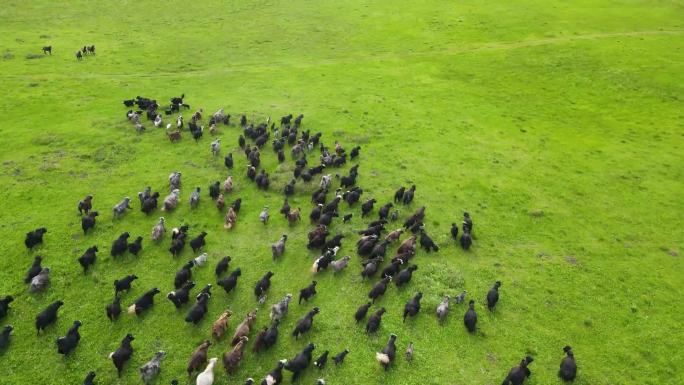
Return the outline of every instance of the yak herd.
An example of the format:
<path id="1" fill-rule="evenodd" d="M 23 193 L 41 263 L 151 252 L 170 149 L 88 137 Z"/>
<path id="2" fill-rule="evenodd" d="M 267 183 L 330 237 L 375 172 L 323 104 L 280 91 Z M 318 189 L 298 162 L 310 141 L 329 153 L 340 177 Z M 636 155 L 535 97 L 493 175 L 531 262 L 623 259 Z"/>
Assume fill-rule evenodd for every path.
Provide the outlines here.
<path id="1" fill-rule="evenodd" d="M 395 205 L 410 206 L 416 197 L 417 186 L 400 187 L 389 202 L 364 197 L 364 190 L 358 186 L 359 162 L 352 166 L 346 174 L 325 172 L 343 166 L 359 157 L 361 148 L 356 146 L 348 152 L 337 140 L 331 148 L 323 143 L 321 134 L 302 129 L 304 116 L 285 115 L 277 122 L 250 123 L 243 114 L 238 125 L 244 130 L 237 141 L 248 162 L 245 179 L 253 181 L 260 190 L 273 189 L 268 172 L 261 165 L 261 150 L 270 142 L 280 164 L 286 162 L 285 150 L 287 145 L 295 166 L 293 176 L 282 188 L 284 200 L 278 214 L 294 228 L 301 220 L 302 208 L 290 206 L 288 198 L 297 192 L 297 185 L 314 186 L 311 196 L 312 208 L 308 217 L 313 226 L 308 235 L 307 249 L 321 251 L 311 266 L 311 273 L 316 274 L 329 268 L 333 274 L 340 273 L 350 265 L 351 256 L 337 256 L 346 235 L 330 233 L 329 225 L 340 216 L 343 204 L 350 211 L 359 204 L 361 218 L 370 218 L 367 228 L 357 232 L 356 251 L 362 260 L 359 272 L 363 280 L 374 280 L 366 300 L 352 315 L 357 324 L 365 321 L 365 332 L 371 334 L 378 331 L 386 311 L 383 306 L 370 310 L 392 283 L 398 287 L 410 284 L 413 275 L 421 273 L 414 259 L 419 246 L 427 252 L 439 252 L 439 247 L 428 234 L 424 222 L 426 207 L 420 207 L 393 231 L 386 228 L 400 219 Z M 189 225 L 179 226 L 167 232 L 165 219 L 162 215 L 152 228 L 150 239 L 156 246 L 168 238 L 169 252 L 174 258 L 180 255 L 188 243 L 196 257 L 184 264 L 174 275 L 174 289 L 166 297 L 178 310 L 190 304 L 185 319 L 188 323 L 197 324 L 207 315 L 212 285 L 207 285 L 194 295 L 193 269 L 210 262 L 204 248 L 207 231 L 201 231 L 191 238 Z M 270 307 L 270 326 L 255 330 L 256 309 L 249 312 L 237 326 L 230 340 L 233 347 L 220 357 L 227 374 L 232 377 L 246 353 L 246 344 L 252 341 L 253 355 L 270 348 L 278 342 L 280 321 L 287 316 L 293 294 L 288 294 Z M 145 116 L 156 127 L 166 130 L 167 137 L 173 142 L 181 140 L 186 125 L 181 113 L 164 126 L 164 117 L 190 108 L 183 96 L 171 98 L 169 105 L 162 106 L 152 99 L 138 97 L 122 102 L 130 109 L 125 115 L 139 133 L 146 131 L 142 121 Z M 273 370 L 262 377 L 261 384 L 276 385 L 283 381 L 283 369 L 292 372 L 294 381 L 312 364 L 320 370 L 326 365 L 330 352 L 326 350 L 314 359 L 315 344 L 311 343 L 292 359 L 277 361 Z M 112 302 L 106 305 L 103 314 L 115 322 L 123 311 L 134 316 L 152 309 L 159 288 L 151 288 L 122 311 L 121 293 L 129 290 L 139 277 L 133 274 L 114 280 L 115 295 Z M 158 211 L 174 211 L 181 202 L 182 172 L 175 171 L 169 175 L 169 193 L 163 194 L 148 187 L 138 193 L 139 208 L 146 216 Z M 232 175 L 225 180 L 208 183 L 208 198 L 225 216 L 223 228 L 229 230 L 237 225 L 242 200 L 238 198 L 230 202 L 228 198 L 235 188 Z M 192 354 L 187 365 L 187 375 L 197 374 L 195 384 L 210 385 L 214 382 L 214 367 L 220 358 L 210 358 L 208 351 L 213 342 L 205 339 Z M 42 266 L 42 256 L 36 256 L 24 280 L 32 292 L 43 292 L 50 284 L 50 268 Z M 229 272 L 231 257 L 227 256 L 215 263 L 216 284 L 226 292 L 235 290 L 241 275 L 240 267 Z M 144 237 L 132 238 L 127 231 L 114 240 L 109 251 L 113 260 L 127 253 L 137 255 L 143 249 Z M 134 353 L 135 337 L 128 333 L 110 356 L 119 376 Z M 449 235 L 466 251 L 472 246 L 473 221 L 468 213 L 464 213 L 461 226 L 453 222 Z M 77 203 L 84 234 L 97 230 L 98 211 L 93 210 L 93 195 L 88 195 Z M 81 321 L 76 320 L 63 337 L 56 340 L 58 354 L 68 355 L 79 345 Z M 64 303 L 56 300 L 35 317 L 35 327 L 38 333 L 55 322 Z M 159 351 L 138 370 L 143 381 L 148 384 L 159 374 L 166 352 Z M 532 357 L 527 356 L 507 374 L 502 384 L 520 385 L 529 376 Z M 386 344 L 376 354 L 375 358 L 385 370 L 395 362 L 398 334 L 391 334 Z M 309 332 L 318 314 L 326 309 L 314 307 L 297 321 L 291 335 L 295 339 Z M 575 379 L 577 368 L 571 347 L 566 346 L 558 375 L 567 382 Z M 467 290 L 453 297 L 446 295 L 434 311 L 440 324 L 447 318 L 451 305 L 465 303 Z M 255 300 L 261 305 L 265 302 L 274 273 L 268 270 L 254 285 Z M 198 142 L 204 134 L 204 113 L 201 109 L 191 115 L 186 129 Z M 420 315 L 423 292 L 416 292 L 405 304 L 403 322 Z M 210 135 L 218 135 L 219 126 L 230 126 L 230 116 L 221 109 L 207 118 Z M 478 316 L 474 299 L 470 299 L 462 321 L 468 332 L 477 333 Z M 211 335 L 218 340 L 228 332 L 228 321 L 233 314 L 226 309 L 211 326 Z M 77 261 L 85 273 L 97 262 L 99 249 L 94 246 L 87 249 Z M 31 250 L 43 242 L 49 230 L 41 227 L 26 234 L 25 246 Z M 125 197 L 112 207 L 112 218 L 123 219 L 133 208 L 132 199 Z M 500 297 L 501 281 L 496 281 L 485 297 L 488 310 L 493 312 Z M 273 260 L 280 259 L 286 250 L 288 235 L 284 234 L 270 246 Z M 298 303 L 307 302 L 317 294 L 317 281 L 299 290 Z M 3 352 L 9 348 L 13 326 L 7 324 L 0 335 L 0 348 Z M 196 187 L 187 199 L 192 209 L 204 202 L 201 187 Z M 9 314 L 13 296 L 0 297 L 0 320 Z M 342 365 L 350 350 L 346 349 L 332 356 L 333 365 Z M 221 153 L 221 142 L 218 137 L 210 143 L 210 150 L 215 157 Z M 266 225 L 272 215 L 266 206 L 259 215 L 259 220 Z M 233 153 L 224 156 L 224 165 L 231 172 L 233 168 Z M 414 344 L 409 342 L 405 351 L 406 360 L 413 360 Z M 96 372 L 89 372 L 83 384 L 94 384 Z M 356 214 L 348 212 L 341 217 L 346 223 Z M 377 210 L 377 219 L 370 219 L 377 204 L 381 205 Z M 394 254 L 387 253 L 395 244 L 399 244 Z M 245 384 L 258 383 L 250 377 Z M 320 182 L 311 182 L 320 173 Z M 314 158 L 317 164 L 308 164 Z"/>

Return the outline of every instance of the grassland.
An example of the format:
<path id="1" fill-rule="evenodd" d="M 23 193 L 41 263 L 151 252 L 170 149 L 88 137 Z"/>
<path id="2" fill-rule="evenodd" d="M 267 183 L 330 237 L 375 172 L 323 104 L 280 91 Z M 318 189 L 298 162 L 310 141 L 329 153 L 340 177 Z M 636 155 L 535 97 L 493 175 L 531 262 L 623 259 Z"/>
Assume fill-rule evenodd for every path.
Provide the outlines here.
<path id="1" fill-rule="evenodd" d="M 564 344 L 573 345 L 580 368 L 577 384 L 682 384 L 684 376 L 678 356 L 684 338 L 682 313 L 684 188 L 684 24 L 684 6 L 672 1 L 478 1 L 372 2 L 306 1 L 206 2 L 39 2 L 6 1 L 0 11 L 0 78 L 5 96 L 0 99 L 0 184 L 5 188 L 0 204 L 0 295 L 14 294 L 13 311 L 1 323 L 15 325 L 14 341 L 0 360 L 0 384 L 76 384 L 92 369 L 102 385 L 140 383 L 137 369 L 160 348 L 168 353 L 158 385 L 184 376 L 185 361 L 223 308 L 235 311 L 230 331 L 255 304 L 251 286 L 267 269 L 275 272 L 268 303 L 308 285 L 313 254 L 305 251 L 307 222 L 291 228 L 278 216 L 264 227 L 256 220 L 262 206 L 280 207 L 282 186 L 290 179 L 292 164 L 278 166 L 273 153 L 264 150 L 263 164 L 273 177 L 272 190 L 263 194 L 244 179 L 245 158 L 236 155 L 236 193 L 244 202 L 235 231 L 223 231 L 222 218 L 204 194 L 199 210 L 190 212 L 187 202 L 191 188 L 226 178 L 226 168 L 209 152 L 209 139 L 172 144 L 157 130 L 139 136 L 125 119 L 121 100 L 138 94 L 164 100 L 184 92 L 193 108 L 219 109 L 259 119 L 304 112 L 304 128 L 323 132 L 323 142 L 363 145 L 359 181 L 367 196 L 388 202 L 398 185 L 417 184 L 416 202 L 401 212 L 403 218 L 420 205 L 427 206 L 427 229 L 442 247 L 438 254 L 419 253 L 415 260 L 419 267 L 409 288 L 391 288 L 379 304 L 389 310 L 377 337 L 366 337 L 351 317 L 371 285 L 361 281 L 352 232 L 364 226 L 358 215 L 350 224 L 334 223 L 333 231 L 349 235 L 340 253 L 353 255 L 353 266 L 340 276 L 318 275 L 319 293 L 307 306 L 292 306 L 276 348 L 257 356 L 248 353 L 237 376 L 229 379 L 218 368 L 216 384 L 238 384 L 249 376 L 260 378 L 281 358 L 294 356 L 310 339 L 322 350 L 352 350 L 343 367 L 307 372 L 300 383 L 311 384 L 319 375 L 333 384 L 497 384 L 526 353 L 535 356 L 529 385 L 554 384 Z M 102 309 L 112 298 L 111 281 L 133 271 L 141 277 L 123 301 L 128 304 L 151 286 L 170 291 L 174 273 L 191 254 L 172 260 L 165 243 L 154 247 L 147 238 L 157 216 L 146 217 L 136 209 L 120 221 L 111 220 L 110 206 L 148 185 L 165 193 L 170 171 L 183 171 L 182 206 L 166 218 L 170 226 L 188 222 L 194 231 L 206 230 L 211 263 L 228 254 L 244 272 L 235 294 L 215 291 L 207 318 L 197 327 L 189 326 L 162 295 L 148 315 L 109 323 Z M 453 306 L 449 320 L 440 327 L 432 312 L 443 294 L 465 289 L 478 301 L 481 334 L 469 335 L 462 326 L 463 306 Z M 394 331 L 402 352 L 410 340 L 417 346 L 414 362 L 383 372 L 372 356 Z M 41 295 L 31 295 L 21 280 L 36 253 L 53 272 L 51 288 Z M 465 253 L 448 239 L 448 228 L 466 209 L 474 216 L 476 240 L 472 251 Z M 105 250 L 122 231 L 146 237 L 141 257 L 113 261 Z M 120 381 L 107 357 L 127 332 L 134 333 L 136 353 Z M 94 194 L 94 206 L 103 214 L 94 233 L 83 237 L 74 204 L 86 194 Z M 76 318 L 83 322 L 81 345 L 66 359 L 56 353 L 54 342 Z M 35 315 L 56 298 L 66 302 L 57 324 L 37 338 L 33 325 Z M 287 335 L 296 320 L 313 306 L 322 308 L 311 333 L 297 342 Z M 406 300 L 420 289 L 426 294 L 421 315 L 402 326 L 400 315 Z M 28 253 L 22 243 L 25 232 L 42 225 L 49 229 L 44 246 Z M 84 276 L 75 259 L 92 244 L 102 251 L 92 272 Z M 491 315 L 482 306 L 486 291 L 497 278 L 503 282 L 499 306 Z M 277 264 L 270 260 L 269 245 L 283 233 L 291 235 L 287 253 Z M 224 150 L 237 154 L 238 127 L 222 130 Z M 84 44 L 96 44 L 98 55 L 77 63 L 73 53 Z M 300 186 L 293 202 L 309 212 L 309 187 Z M 198 286 L 214 281 L 212 266 L 196 271 Z M 50 43 L 54 48 L 52 57 L 28 58 Z M 224 340 L 209 350 L 216 357 L 228 349 Z M 267 324 L 264 308 L 256 325 Z"/>

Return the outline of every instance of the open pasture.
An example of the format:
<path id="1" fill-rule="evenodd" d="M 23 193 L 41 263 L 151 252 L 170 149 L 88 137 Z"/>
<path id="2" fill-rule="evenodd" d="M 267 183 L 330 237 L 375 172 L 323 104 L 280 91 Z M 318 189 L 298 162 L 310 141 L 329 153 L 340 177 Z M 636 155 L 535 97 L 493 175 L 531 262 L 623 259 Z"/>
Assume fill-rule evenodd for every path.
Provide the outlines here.
<path id="1" fill-rule="evenodd" d="M 564 345 L 571 345 L 579 366 L 576 384 L 681 384 L 684 376 L 677 354 L 684 340 L 682 307 L 684 190 L 684 6 L 670 1 L 373 1 L 99 2 L 6 1 L 0 12 L 0 82 L 2 86 L 0 137 L 0 296 L 15 297 L 0 326 L 14 325 L 10 346 L 0 356 L 0 384 L 80 384 L 91 369 L 98 384 L 141 384 L 139 370 L 159 349 L 166 352 L 156 384 L 189 383 L 185 367 L 198 344 L 210 339 L 209 357 L 218 357 L 214 384 L 241 384 L 250 376 L 259 383 L 281 358 L 291 359 L 313 341 L 315 358 L 328 349 L 331 357 L 323 371 L 310 366 L 297 382 L 312 385 L 321 377 L 329 384 L 498 384 L 527 354 L 535 358 L 526 385 L 562 384 L 557 375 Z M 351 255 L 349 267 L 339 273 L 309 271 L 322 250 L 307 250 L 311 193 L 319 186 L 320 174 L 308 183 L 298 180 L 289 205 L 302 208 L 302 221 L 291 226 L 278 211 L 295 167 L 288 143 L 285 163 L 279 163 L 269 141 L 261 150 L 261 167 L 270 174 L 269 190 L 260 190 L 246 176 L 247 160 L 238 144 L 240 114 L 255 124 L 290 114 L 305 114 L 300 130 L 322 133 L 320 141 L 332 150 L 337 139 L 347 151 L 361 145 L 360 157 L 323 172 L 344 175 L 358 163 L 362 200 L 351 208 L 343 201 L 329 232 L 346 235 L 336 258 Z M 378 332 L 365 335 L 365 320 L 356 325 L 353 315 L 379 277 L 362 281 L 356 231 L 364 229 L 401 186 L 417 185 L 414 202 L 397 206 L 399 219 L 385 227 L 392 232 L 420 207 L 426 206 L 425 229 L 440 248 L 438 252 L 417 251 L 410 263 L 418 266 L 410 283 L 398 289 L 392 282 L 370 311 L 387 308 Z M 206 230 L 207 265 L 193 268 L 192 299 L 208 282 L 213 284 L 207 315 L 196 326 L 183 321 L 192 303 L 178 310 L 164 296 L 173 289 L 175 272 L 197 255 L 187 246 L 176 259 L 169 254 L 170 231 L 158 245 L 149 236 L 160 215 L 168 228 L 189 224 L 189 239 Z M 196 142 L 185 127 L 176 144 L 144 117 L 141 135 L 129 121 L 122 100 L 141 95 L 164 103 L 183 93 L 190 110 L 181 109 L 186 126 L 192 113 L 202 107 L 204 136 Z M 221 360 L 237 325 L 255 307 L 258 315 L 237 374 L 226 376 Z M 183 173 L 178 209 L 142 214 L 136 194 L 147 186 L 160 193 L 160 203 L 169 194 L 168 175 L 175 170 Z M 251 351 L 256 332 L 269 325 L 269 307 L 289 293 L 294 294 L 276 345 L 256 354 Z M 224 230 L 225 209 L 219 212 L 208 195 L 210 184 L 233 174 L 234 191 L 226 195 L 226 206 L 239 197 L 243 200 L 234 229 Z M 462 323 L 468 305 L 452 303 L 446 320 L 440 324 L 434 312 L 445 294 L 455 296 L 464 290 L 476 301 L 478 332 L 469 334 Z M 50 269 L 51 284 L 42 293 L 31 293 L 23 277 L 37 254 Z M 139 277 L 121 298 L 123 313 L 114 323 L 106 317 L 105 306 L 113 300 L 112 282 L 131 273 Z M 226 255 L 232 256 L 228 272 L 242 268 L 236 289 L 227 295 L 216 283 L 215 264 Z M 123 231 L 144 238 L 140 255 L 109 256 L 110 245 Z M 474 220 L 473 246 L 466 252 L 449 235 L 452 222 L 460 223 L 465 210 Z M 134 335 L 134 353 L 119 379 L 109 357 L 127 333 Z M 55 343 L 77 320 L 82 321 L 80 345 L 67 357 L 58 354 Z M 76 203 L 90 193 L 99 216 L 95 228 L 84 235 Z M 56 322 L 36 336 L 35 316 L 56 299 L 64 302 Z M 397 356 L 391 369 L 385 372 L 374 357 L 393 332 L 397 335 Z M 126 307 L 152 287 L 160 288 L 153 307 L 138 317 L 126 314 Z M 221 107 L 231 115 L 231 126 L 218 125 L 218 135 L 208 133 L 208 116 Z M 312 329 L 297 339 L 290 335 L 298 319 L 318 306 Z M 232 312 L 226 336 L 218 340 L 211 336 L 212 323 L 228 308 Z M 274 272 L 264 305 L 257 304 L 254 284 L 268 271 Z M 404 304 L 419 291 L 423 293 L 421 312 L 402 323 Z M 27 231 L 47 227 L 43 244 L 28 252 L 23 243 Z M 99 247 L 98 259 L 85 275 L 77 259 L 94 244 Z M 486 293 L 498 279 L 501 298 L 493 311 L 486 310 Z M 118 219 L 112 218 L 112 207 L 128 195 L 133 208 Z M 287 233 L 287 251 L 273 262 L 270 245 Z M 317 295 L 298 306 L 299 290 L 317 280 Z M 195 186 L 202 188 L 199 207 L 191 210 L 188 199 Z M 76 60 L 75 51 L 93 43 L 98 53 Z M 378 199 L 370 216 L 361 218 L 361 202 Z M 333 365 L 332 356 L 347 348 L 351 350 L 342 365 Z M 221 138 L 220 156 L 212 156 L 209 143 Z M 403 355 L 409 341 L 414 345 L 413 360 L 408 364 Z M 264 205 L 271 209 L 267 225 L 258 220 Z M 235 165 L 228 171 L 222 158 L 232 151 Z M 320 151 L 306 154 L 311 166 L 318 164 Z M 383 269 L 399 245 L 389 246 Z M 329 203 L 340 181 L 333 177 Z M 284 384 L 291 383 L 291 372 L 284 371 Z M 164 126 L 176 117 L 163 115 Z M 354 213 L 348 224 L 341 217 Z"/>

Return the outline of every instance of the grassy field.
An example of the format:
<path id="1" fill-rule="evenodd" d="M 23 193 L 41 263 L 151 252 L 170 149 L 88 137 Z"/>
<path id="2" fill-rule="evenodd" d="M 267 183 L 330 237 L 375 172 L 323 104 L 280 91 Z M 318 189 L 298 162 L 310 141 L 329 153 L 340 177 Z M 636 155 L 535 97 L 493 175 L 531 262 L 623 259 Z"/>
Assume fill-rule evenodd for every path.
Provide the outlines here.
<path id="1" fill-rule="evenodd" d="M 442 1 L 402 2 L 279 1 L 185 2 L 72 1 L 66 3 L 5 1 L 0 11 L 0 79 L 5 95 L 0 101 L 0 183 L 5 189 L 0 204 L 0 296 L 14 295 L 11 312 L 0 324 L 16 327 L 11 346 L 0 358 L 0 384 L 80 384 L 88 371 L 96 370 L 98 384 L 140 384 L 138 368 L 161 348 L 168 353 L 157 385 L 178 378 L 186 382 L 185 364 L 199 342 L 210 337 L 211 324 L 226 307 L 234 311 L 228 334 L 256 303 L 252 292 L 255 281 L 269 269 L 275 273 L 266 305 L 309 284 L 314 253 L 305 251 L 311 185 L 299 183 L 292 204 L 304 210 L 303 222 L 291 228 L 279 214 L 265 227 L 257 219 L 263 205 L 278 209 L 294 164 L 279 165 L 269 146 L 262 151 L 262 163 L 272 177 L 272 189 L 263 194 L 244 176 L 246 161 L 237 147 L 238 126 L 221 128 L 223 151 L 235 154 L 236 191 L 226 199 L 243 198 L 236 229 L 224 231 L 223 218 L 206 195 L 209 183 L 227 176 L 221 157 L 211 157 L 209 134 L 196 145 L 189 135 L 174 145 L 150 124 L 140 136 L 126 120 L 121 100 L 141 95 L 163 100 L 185 92 L 192 109 L 227 111 L 256 121 L 299 112 L 306 114 L 303 128 L 321 132 L 327 146 L 339 139 L 348 149 L 361 144 L 359 185 L 382 206 L 399 185 L 417 184 L 416 202 L 400 211 L 402 220 L 421 205 L 427 206 L 426 228 L 442 249 L 436 255 L 418 251 L 413 282 L 399 291 L 393 285 L 377 305 L 388 308 L 378 336 L 367 337 L 351 317 L 372 285 L 361 280 L 354 231 L 364 227 L 359 207 L 341 209 L 356 215 L 349 225 L 336 220 L 330 231 L 347 235 L 339 255 L 352 254 L 351 267 L 340 275 L 318 274 L 319 294 L 305 306 L 292 305 L 276 347 L 258 355 L 248 352 L 237 375 L 229 379 L 218 366 L 215 384 L 240 384 L 249 376 L 260 379 L 282 358 L 291 358 L 311 340 L 318 346 L 314 354 L 352 350 L 343 366 L 307 370 L 300 383 L 312 385 L 319 376 L 334 384 L 500 384 L 509 369 L 528 353 L 536 358 L 528 384 L 561 384 L 556 375 L 564 344 L 572 345 L 579 365 L 578 384 L 682 384 L 684 375 L 678 355 L 684 338 L 682 309 L 684 189 L 684 5 L 671 1 Z M 213 265 L 226 254 L 244 271 L 236 291 L 228 295 L 216 287 L 206 319 L 195 328 L 163 296 L 173 288 L 173 275 L 192 255 L 189 249 L 175 261 L 168 252 L 168 240 L 153 246 L 148 236 L 160 213 L 145 217 L 134 198 L 134 209 L 120 220 L 111 220 L 111 206 L 149 185 L 166 195 L 168 174 L 176 169 L 184 173 L 180 209 L 165 215 L 169 227 L 189 223 L 192 236 L 205 229 L 210 263 L 194 272 L 198 287 L 214 282 Z M 153 309 L 139 318 L 124 315 L 113 324 L 105 317 L 104 306 L 112 300 L 112 281 L 132 272 L 140 277 L 121 303 L 127 305 L 152 286 L 162 290 Z M 470 336 L 461 323 L 466 306 L 453 304 L 447 323 L 439 325 L 433 311 L 444 293 L 456 294 L 465 288 L 477 302 L 480 332 Z M 397 334 L 400 353 L 413 341 L 416 355 L 411 365 L 399 357 L 394 368 L 385 373 L 373 358 L 392 332 Z M 25 273 L 37 253 L 52 270 L 52 286 L 44 293 L 34 296 L 22 282 Z M 451 222 L 459 221 L 465 209 L 474 217 L 476 241 L 466 253 L 448 237 Z M 142 255 L 111 260 L 109 244 L 122 232 L 145 236 Z M 135 335 L 135 353 L 120 381 L 108 356 L 127 332 Z M 83 237 L 75 204 L 88 193 L 94 195 L 94 208 L 102 213 L 95 231 Z M 67 359 L 56 353 L 55 341 L 77 319 L 83 322 L 80 347 Z M 57 298 L 65 302 L 56 324 L 37 337 L 34 316 Z M 289 334 L 297 319 L 314 306 L 322 308 L 310 333 L 296 341 Z M 420 315 L 402 325 L 403 304 L 419 290 L 425 293 Z M 43 225 L 49 229 L 44 245 L 29 253 L 22 243 L 26 232 Z M 76 260 L 92 244 L 100 247 L 98 262 L 85 276 Z M 485 294 L 495 280 L 502 280 L 501 301 L 492 314 L 483 306 Z M 269 245 L 285 233 L 290 236 L 286 254 L 272 263 Z M 74 52 L 85 44 L 96 44 L 97 56 L 76 62 Z M 187 201 L 193 186 L 204 188 L 200 208 L 191 212 Z M 217 358 L 230 346 L 224 339 L 209 350 Z M 267 324 L 267 305 L 259 310 L 257 329 Z M 41 57 L 43 45 L 53 45 L 53 56 Z"/>

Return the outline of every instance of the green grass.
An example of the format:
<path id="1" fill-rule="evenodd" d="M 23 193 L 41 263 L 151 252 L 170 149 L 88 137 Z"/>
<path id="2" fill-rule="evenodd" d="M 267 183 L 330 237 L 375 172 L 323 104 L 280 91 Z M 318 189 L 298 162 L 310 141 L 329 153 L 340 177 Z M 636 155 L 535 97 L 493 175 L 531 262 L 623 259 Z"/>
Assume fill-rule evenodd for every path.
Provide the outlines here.
<path id="1" fill-rule="evenodd" d="M 190 212 L 187 202 L 191 189 L 227 177 L 221 158 L 211 158 L 208 135 L 197 145 L 188 137 L 173 145 L 147 122 L 148 132 L 139 136 L 125 119 L 122 99 L 143 95 L 165 100 L 184 91 L 191 106 L 213 112 L 219 108 L 255 119 L 304 112 L 304 129 L 323 132 L 324 143 L 362 144 L 359 181 L 366 197 L 388 202 L 398 185 L 417 184 L 416 202 L 401 211 L 402 219 L 422 204 L 427 206 L 426 228 L 442 248 L 438 254 L 417 253 L 414 280 L 401 291 L 392 286 L 378 304 L 389 309 L 378 335 L 367 338 L 351 316 L 371 286 L 360 280 L 353 231 L 364 227 L 357 206 L 351 224 L 334 223 L 331 231 L 348 235 L 340 254 L 352 254 L 352 266 L 341 275 L 319 274 L 319 294 L 305 306 L 292 305 L 276 347 L 257 356 L 247 353 L 238 374 L 229 380 L 219 366 L 215 384 L 242 383 L 246 377 L 262 378 L 280 358 L 291 358 L 310 341 L 333 354 L 349 346 L 351 352 L 343 366 L 307 371 L 300 383 L 311 384 L 320 375 L 335 384 L 497 384 L 526 353 L 536 357 L 528 384 L 554 384 L 563 345 L 572 344 L 580 367 L 577 384 L 680 384 L 684 377 L 677 355 L 683 342 L 681 301 L 684 201 L 684 102 L 684 7 L 672 1 L 559 1 L 359 2 L 315 1 L 201 2 L 191 7 L 183 2 L 53 2 L 7 2 L 0 10 L 0 78 L 5 96 L 0 100 L 0 183 L 5 189 L 0 205 L 0 295 L 15 295 L 11 313 L 1 323 L 15 325 L 13 344 L 0 359 L 4 384 L 78 384 L 90 369 L 98 372 L 98 384 L 140 383 L 137 369 L 160 348 L 168 352 L 158 384 L 185 378 L 184 365 L 197 344 L 210 335 L 211 324 L 226 307 L 233 310 L 229 334 L 255 303 L 252 284 L 269 269 L 275 272 L 267 304 L 308 285 L 313 254 L 304 250 L 308 221 L 291 228 L 276 214 L 265 228 L 256 220 L 262 207 L 280 208 L 283 186 L 291 176 L 291 162 L 279 167 L 271 150 L 263 150 L 263 164 L 272 176 L 272 190 L 262 194 L 244 177 L 245 160 L 236 147 L 239 128 L 222 128 L 223 150 L 235 153 L 236 190 L 228 199 L 244 199 L 236 229 L 225 232 L 220 215 L 204 194 L 199 210 Z M 152 310 L 138 319 L 126 315 L 110 324 L 103 309 L 112 297 L 112 280 L 133 272 L 141 277 L 122 301 L 127 305 L 151 286 L 170 291 L 174 274 L 191 255 L 189 249 L 176 261 L 167 253 L 168 238 L 158 247 L 148 240 L 159 213 L 146 218 L 136 207 L 121 220 L 112 221 L 111 206 L 149 185 L 165 194 L 169 172 L 183 171 L 182 204 L 177 211 L 165 214 L 169 227 L 189 223 L 193 234 L 206 229 L 210 264 L 195 271 L 198 287 L 213 281 L 213 264 L 225 254 L 243 271 L 237 292 L 228 295 L 216 288 L 207 318 L 197 327 L 189 326 L 161 294 Z M 468 335 L 461 324 L 465 306 L 453 305 L 447 323 L 439 326 L 433 312 L 442 295 L 466 289 L 478 303 L 480 334 Z M 401 353 L 412 340 L 417 351 L 411 365 L 399 358 L 391 371 L 383 372 L 373 357 L 394 331 Z M 32 295 L 21 280 L 36 253 L 45 256 L 44 266 L 52 267 L 52 285 L 44 294 Z M 465 209 L 473 215 L 477 240 L 469 253 L 450 242 L 448 230 Z M 113 260 L 107 255 L 111 241 L 123 231 L 145 236 L 143 255 Z M 119 381 L 108 355 L 127 332 L 135 335 L 135 355 Z M 82 236 L 75 202 L 90 193 L 101 214 L 95 233 Z M 54 342 L 76 318 L 83 321 L 81 346 L 67 359 L 57 354 Z M 33 324 L 35 315 L 56 298 L 65 302 L 57 323 L 37 338 Z M 311 332 L 296 342 L 289 334 L 296 320 L 313 306 L 322 308 Z M 23 246 L 24 233 L 41 225 L 49 229 L 44 246 L 30 253 Z M 403 304 L 421 289 L 425 295 L 420 316 L 401 324 Z M 84 276 L 76 260 L 92 244 L 102 250 L 93 271 Z M 496 279 L 503 281 L 500 302 L 493 314 L 483 308 L 485 293 Z M 268 246 L 284 232 L 291 236 L 285 256 L 274 264 Z M 300 183 L 294 201 L 308 218 L 310 187 Z M 84 44 L 96 44 L 98 55 L 77 63 L 73 53 Z M 53 56 L 30 61 L 44 45 L 53 45 Z M 229 346 L 223 340 L 210 349 L 211 356 L 220 356 Z M 259 311 L 257 329 L 267 324 L 267 307 Z"/>

